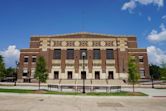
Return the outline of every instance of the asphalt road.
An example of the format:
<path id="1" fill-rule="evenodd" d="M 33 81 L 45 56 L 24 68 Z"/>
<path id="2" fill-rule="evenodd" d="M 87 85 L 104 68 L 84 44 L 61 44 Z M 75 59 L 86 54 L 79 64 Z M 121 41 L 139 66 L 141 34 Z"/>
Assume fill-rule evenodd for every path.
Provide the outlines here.
<path id="1" fill-rule="evenodd" d="M 0 111 L 166 111 L 166 97 L 161 97 L 163 98 L 157 97 L 109 97 L 102 97 L 82 96 L 64 96 L 54 95 L 26 94 L 16 94 L 4 93 L 0 93 Z"/>

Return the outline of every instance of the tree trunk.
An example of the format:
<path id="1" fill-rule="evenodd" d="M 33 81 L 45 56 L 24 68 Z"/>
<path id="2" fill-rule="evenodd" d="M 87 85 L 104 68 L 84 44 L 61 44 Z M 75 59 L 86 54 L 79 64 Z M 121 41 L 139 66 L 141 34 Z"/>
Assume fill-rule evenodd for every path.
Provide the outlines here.
<path id="1" fill-rule="evenodd" d="M 133 85 L 133 94 L 135 91 L 134 82 Z"/>
<path id="2" fill-rule="evenodd" d="M 40 89 L 40 79 L 39 81 L 39 91 Z"/>

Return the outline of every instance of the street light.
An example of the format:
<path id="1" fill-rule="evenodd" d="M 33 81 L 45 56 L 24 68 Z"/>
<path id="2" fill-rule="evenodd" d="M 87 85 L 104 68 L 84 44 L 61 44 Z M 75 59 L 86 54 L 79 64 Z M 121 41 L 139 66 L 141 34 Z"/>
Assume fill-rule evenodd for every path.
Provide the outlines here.
<path id="1" fill-rule="evenodd" d="M 153 76 L 153 74 L 151 74 L 152 86 L 153 89 L 154 87 Z"/>
<path id="2" fill-rule="evenodd" d="M 83 76 L 83 92 L 81 93 L 85 93 L 85 61 L 86 53 L 84 52 L 82 52 L 83 64 L 83 73 L 82 78 Z"/>

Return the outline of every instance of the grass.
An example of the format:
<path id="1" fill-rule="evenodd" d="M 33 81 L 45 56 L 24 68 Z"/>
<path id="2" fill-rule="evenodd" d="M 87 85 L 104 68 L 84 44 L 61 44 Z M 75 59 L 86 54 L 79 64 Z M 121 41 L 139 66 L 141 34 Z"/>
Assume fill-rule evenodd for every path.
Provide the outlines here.
<path id="1" fill-rule="evenodd" d="M 60 92 L 54 91 L 38 90 L 32 90 L 16 89 L 4 89 L 0 88 L 0 92 L 13 93 L 21 93 L 36 94 L 47 94 L 62 95 L 73 95 L 88 96 L 149 96 L 145 94 L 140 92 L 135 92 L 135 93 L 123 91 L 119 92 L 112 92 L 108 93 L 104 92 L 89 92 L 84 94 L 77 92 Z"/>

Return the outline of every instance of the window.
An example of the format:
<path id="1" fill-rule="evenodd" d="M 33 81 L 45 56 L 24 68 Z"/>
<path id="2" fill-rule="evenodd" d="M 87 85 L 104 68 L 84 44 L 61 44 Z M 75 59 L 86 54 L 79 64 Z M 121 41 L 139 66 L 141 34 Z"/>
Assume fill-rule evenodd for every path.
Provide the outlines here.
<path id="1" fill-rule="evenodd" d="M 54 71 L 54 79 L 59 79 L 59 72 L 58 71 Z"/>
<path id="2" fill-rule="evenodd" d="M 68 71 L 68 79 L 72 79 L 72 71 Z"/>
<path id="3" fill-rule="evenodd" d="M 53 59 L 61 59 L 61 49 L 54 49 Z"/>
<path id="4" fill-rule="evenodd" d="M 83 59 L 82 54 L 84 51 L 86 55 L 85 58 L 86 60 L 87 58 L 87 49 L 80 49 L 80 59 Z"/>
<path id="5" fill-rule="evenodd" d="M 107 49 L 106 52 L 106 58 L 109 59 L 113 59 L 114 58 L 113 53 L 113 49 Z"/>
<path id="6" fill-rule="evenodd" d="M 28 70 L 29 69 L 25 68 L 23 70 L 23 76 L 28 76 Z"/>
<path id="7" fill-rule="evenodd" d="M 140 73 L 140 77 L 143 78 L 145 77 L 145 71 L 142 67 L 139 71 Z"/>
<path id="8" fill-rule="evenodd" d="M 31 69 L 31 78 L 34 78 L 35 73 L 35 69 Z"/>
<path id="9" fill-rule="evenodd" d="M 29 56 L 28 58 L 28 56 L 24 56 L 24 62 L 27 63 L 28 63 Z"/>
<path id="10" fill-rule="evenodd" d="M 100 49 L 94 49 L 93 52 L 93 59 L 100 59 Z"/>
<path id="11" fill-rule="evenodd" d="M 36 61 L 36 56 L 32 56 L 32 62 L 35 63 Z"/>
<path id="12" fill-rule="evenodd" d="M 144 62 L 143 56 L 139 56 L 139 62 L 142 63 Z"/>
<path id="13" fill-rule="evenodd" d="M 67 49 L 67 59 L 74 59 L 74 49 Z"/>

